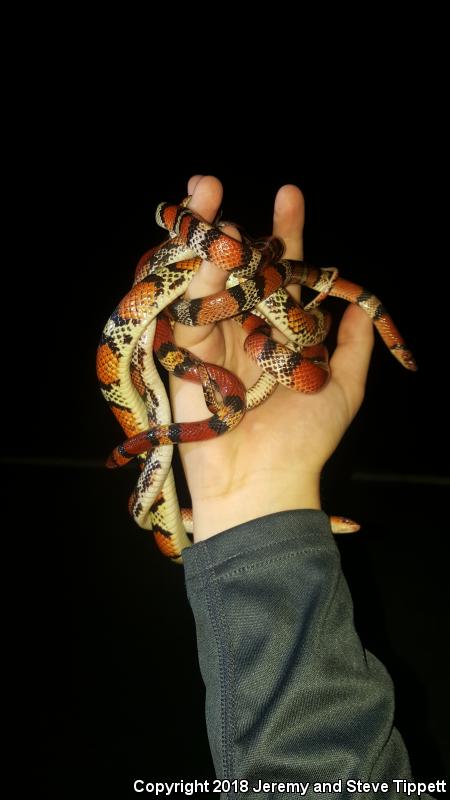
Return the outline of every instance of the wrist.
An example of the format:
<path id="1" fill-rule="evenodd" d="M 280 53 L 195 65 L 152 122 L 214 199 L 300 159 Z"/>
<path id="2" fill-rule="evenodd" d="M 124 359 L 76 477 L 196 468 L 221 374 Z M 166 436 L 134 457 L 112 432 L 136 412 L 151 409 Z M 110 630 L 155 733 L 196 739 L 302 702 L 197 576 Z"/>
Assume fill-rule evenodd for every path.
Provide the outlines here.
<path id="1" fill-rule="evenodd" d="M 212 494 L 193 497 L 193 521 L 195 542 L 207 539 L 218 533 L 257 518 L 283 511 L 303 509 L 321 510 L 320 497 L 320 475 L 304 474 L 298 475 L 284 474 L 276 480 L 272 472 L 269 485 L 266 474 L 253 476 L 251 482 L 235 487 L 232 492 L 224 494 Z"/>

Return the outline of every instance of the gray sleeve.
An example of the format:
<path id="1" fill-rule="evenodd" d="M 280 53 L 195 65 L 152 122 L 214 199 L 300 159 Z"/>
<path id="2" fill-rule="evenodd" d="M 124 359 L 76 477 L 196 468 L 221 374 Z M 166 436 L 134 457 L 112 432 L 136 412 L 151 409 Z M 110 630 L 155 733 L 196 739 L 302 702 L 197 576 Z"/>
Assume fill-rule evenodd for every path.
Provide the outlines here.
<path id="1" fill-rule="evenodd" d="M 206 688 L 206 722 L 217 778 L 248 780 L 249 791 L 231 791 L 223 797 L 261 798 L 266 797 L 353 797 L 406 797 L 400 779 L 413 782 L 406 748 L 400 735 L 393 725 L 394 693 L 392 682 L 384 666 L 362 646 L 354 628 L 352 602 L 326 515 L 318 510 L 285 511 L 248 522 L 196 544 L 183 552 L 187 592 L 196 622 L 199 662 Z M 388 793 L 351 791 L 354 780 L 388 783 Z M 331 792 L 313 791 L 315 782 L 339 782 Z M 278 784 L 267 791 L 260 790 L 265 782 Z M 305 795 L 299 783 L 308 784 Z"/>

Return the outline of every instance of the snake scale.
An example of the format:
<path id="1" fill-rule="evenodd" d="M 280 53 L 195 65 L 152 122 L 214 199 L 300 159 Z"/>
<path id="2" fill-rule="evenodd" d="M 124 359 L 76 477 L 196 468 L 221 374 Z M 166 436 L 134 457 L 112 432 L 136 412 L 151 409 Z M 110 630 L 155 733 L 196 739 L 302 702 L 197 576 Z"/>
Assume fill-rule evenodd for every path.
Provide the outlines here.
<path id="1" fill-rule="evenodd" d="M 121 466 L 136 457 L 140 467 L 140 475 L 129 501 L 130 513 L 140 527 L 152 530 L 161 553 L 180 563 L 182 549 L 191 544 L 192 520 L 190 512 L 179 508 L 171 463 L 174 444 L 204 440 L 219 436 L 235 428 L 246 414 L 268 398 L 280 383 L 293 390 L 310 393 L 317 392 L 329 379 L 328 354 L 323 342 L 329 330 L 330 316 L 317 307 L 328 296 L 338 297 L 361 307 L 369 316 L 393 355 L 407 369 L 416 370 L 415 361 L 382 303 L 369 291 L 340 277 L 336 268 L 319 269 L 303 262 L 283 258 L 284 244 L 275 238 L 256 243 L 245 236 L 239 241 L 224 233 L 219 224 L 209 224 L 189 210 L 187 197 L 179 206 L 161 203 L 156 210 L 156 222 L 170 234 L 161 244 L 144 254 L 137 266 L 133 285 L 106 323 L 97 352 L 97 373 L 102 393 L 128 438 L 113 450 L 107 462 L 108 467 Z M 253 387 L 247 390 L 237 376 L 217 365 L 203 362 L 187 350 L 176 345 L 172 332 L 175 321 L 186 325 L 203 325 L 231 318 L 242 325 L 247 335 L 244 344 L 247 354 L 259 364 L 263 373 Z M 210 416 L 197 422 L 183 423 L 172 422 L 170 405 L 165 388 L 154 362 L 154 355 L 165 369 L 177 376 L 200 384 Z M 211 261 L 228 273 L 225 291 L 190 301 L 182 298 L 203 260 Z M 294 284 L 309 287 L 316 295 L 306 306 L 294 301 L 285 287 Z M 359 525 L 343 518 L 331 517 L 333 532 L 358 530 Z M 270 339 L 271 329 L 278 329 L 288 339 L 285 345 Z"/>

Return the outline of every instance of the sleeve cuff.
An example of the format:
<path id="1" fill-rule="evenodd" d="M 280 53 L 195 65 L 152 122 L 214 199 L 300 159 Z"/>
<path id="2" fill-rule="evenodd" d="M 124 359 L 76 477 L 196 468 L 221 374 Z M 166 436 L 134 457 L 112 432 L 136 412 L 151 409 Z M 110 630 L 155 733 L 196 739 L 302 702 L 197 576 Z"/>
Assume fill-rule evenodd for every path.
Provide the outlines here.
<path id="1" fill-rule="evenodd" d="M 186 582 L 190 582 L 209 569 L 222 570 L 234 569 L 256 559 L 260 556 L 266 558 L 273 552 L 279 554 L 286 549 L 296 549 L 325 548 L 337 551 L 328 517 L 323 511 L 312 509 L 301 509 L 279 512 L 252 520 L 219 533 L 206 540 L 198 542 L 182 551 Z"/>

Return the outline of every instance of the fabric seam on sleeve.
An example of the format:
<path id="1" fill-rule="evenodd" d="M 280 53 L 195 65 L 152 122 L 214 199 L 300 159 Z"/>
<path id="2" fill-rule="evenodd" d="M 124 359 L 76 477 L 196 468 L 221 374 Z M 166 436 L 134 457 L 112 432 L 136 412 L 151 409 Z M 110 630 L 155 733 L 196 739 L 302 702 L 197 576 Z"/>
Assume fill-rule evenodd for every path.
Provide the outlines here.
<path id="1" fill-rule="evenodd" d="M 260 545 L 256 545 L 243 549 L 231 556 L 227 556 L 222 563 L 226 563 L 226 561 L 242 555 L 248 555 L 252 553 L 261 551 L 271 547 L 277 546 L 291 542 L 298 545 L 298 536 L 289 535 L 287 538 L 272 540 L 266 544 Z M 324 540 L 312 546 L 317 547 L 323 547 L 331 549 L 335 549 L 336 545 L 332 537 L 331 539 Z M 207 541 L 215 541 L 215 537 L 200 543 L 206 545 L 208 548 Z M 196 544 L 194 544 L 193 548 L 195 551 Z"/>
<path id="2" fill-rule="evenodd" d="M 245 565 L 223 572 L 219 576 L 215 575 L 216 579 L 221 579 L 227 577 L 231 577 L 243 573 L 248 573 L 263 565 L 267 565 L 274 564 L 278 562 L 288 560 L 295 556 L 317 552 L 324 549 L 322 546 L 315 546 L 311 547 L 306 547 L 299 550 L 292 550 L 272 558 L 262 557 L 253 563 Z M 339 555 L 338 551 L 332 550 L 325 548 L 327 550 L 339 560 Z M 234 556 L 229 559 L 214 566 L 222 568 L 222 565 L 237 556 Z M 214 568 L 211 564 L 211 568 L 214 569 Z"/>

